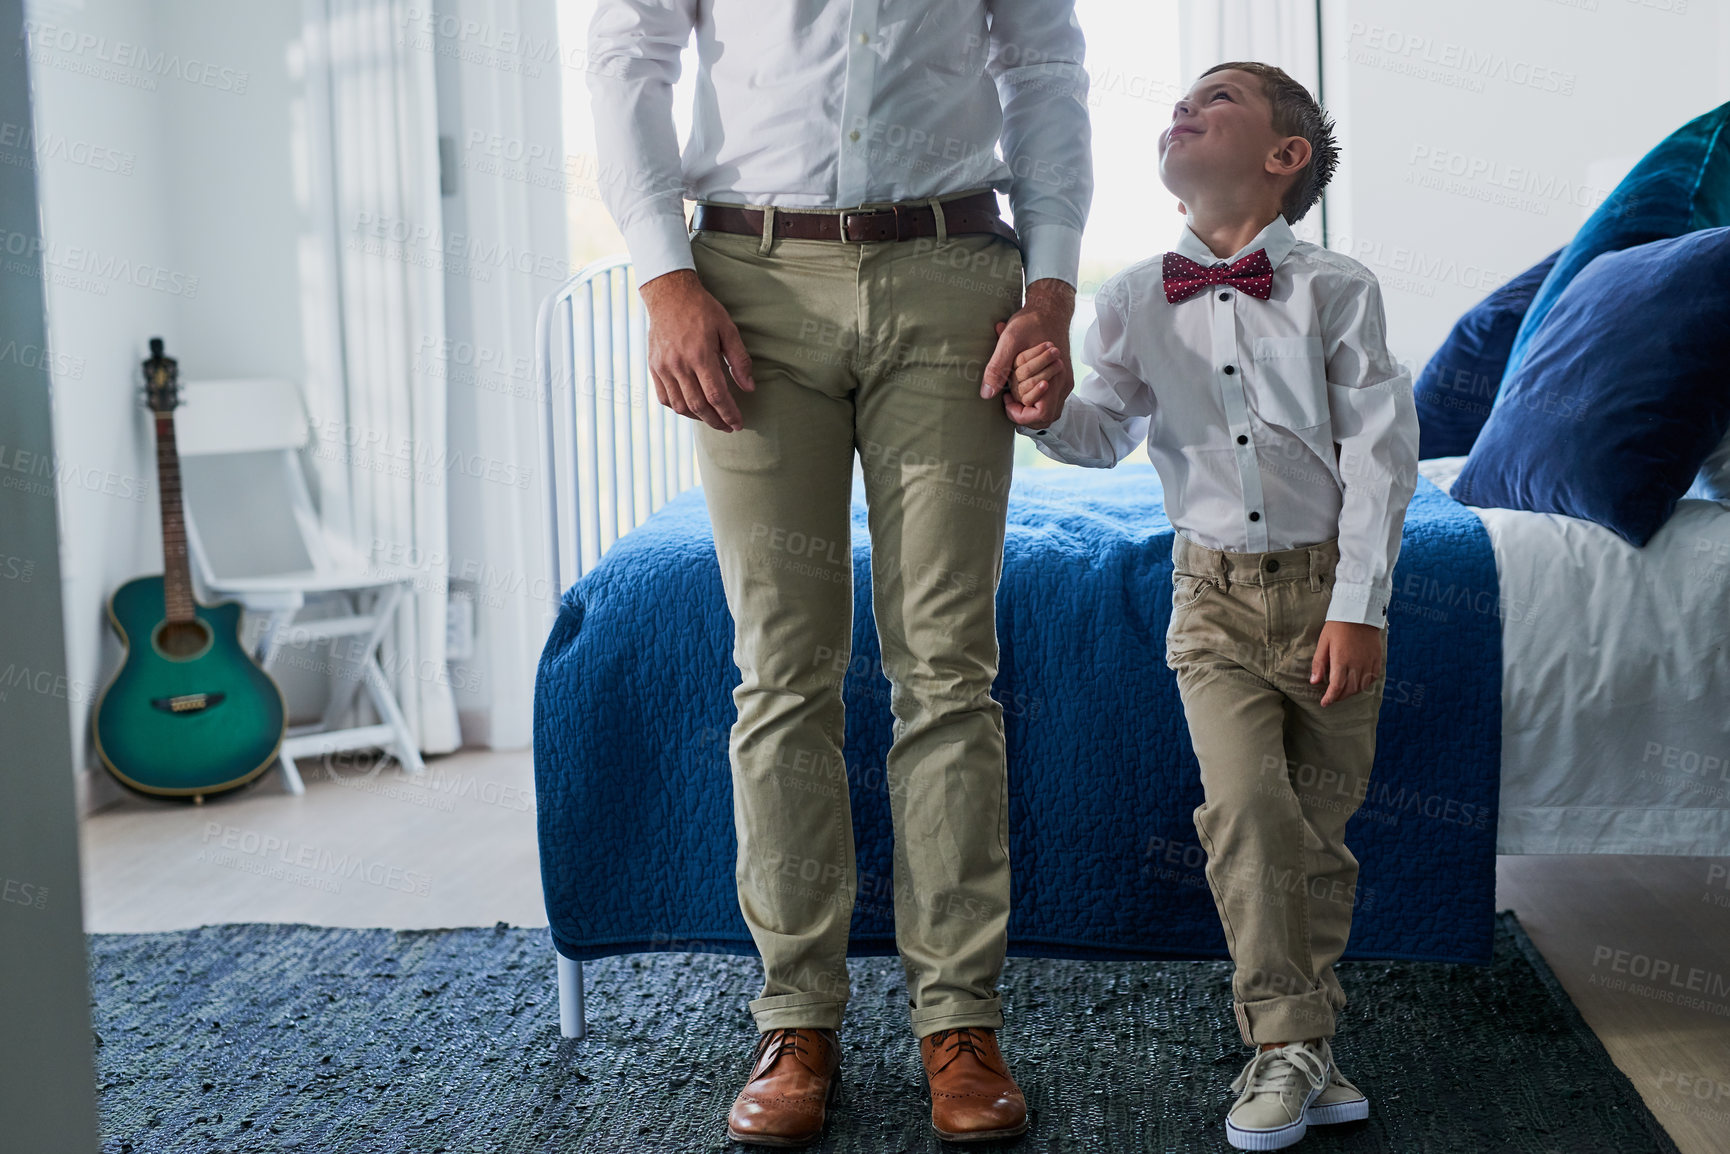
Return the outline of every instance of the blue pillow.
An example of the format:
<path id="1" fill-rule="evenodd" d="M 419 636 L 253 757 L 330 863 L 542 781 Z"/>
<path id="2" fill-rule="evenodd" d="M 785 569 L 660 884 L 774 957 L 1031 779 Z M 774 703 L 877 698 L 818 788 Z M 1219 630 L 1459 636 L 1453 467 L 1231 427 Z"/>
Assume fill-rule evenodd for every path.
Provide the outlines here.
<path id="1" fill-rule="evenodd" d="M 1451 491 L 1464 504 L 1564 514 L 1599 522 L 1636 546 L 1644 545 L 1664 523 L 1730 425 L 1730 232 L 1730 227 L 1704 230 L 1601 255 L 1572 280 L 1535 334 L 1527 357 L 1513 372 Z"/>
<path id="2" fill-rule="evenodd" d="M 1562 252 L 1560 248 L 1540 262 L 1501 286 L 1463 315 L 1424 368 L 1413 388 L 1420 425 L 1420 459 L 1468 454 L 1492 408 L 1518 328 L 1540 286 Z"/>
<path id="3" fill-rule="evenodd" d="M 1730 103 L 1726 103 L 1682 126 L 1642 158 L 1575 234 L 1536 296 L 1520 326 L 1500 382 L 1504 390 L 1518 368 L 1543 321 L 1572 280 L 1598 255 L 1702 229 L 1730 226 L 1730 131 Z"/>

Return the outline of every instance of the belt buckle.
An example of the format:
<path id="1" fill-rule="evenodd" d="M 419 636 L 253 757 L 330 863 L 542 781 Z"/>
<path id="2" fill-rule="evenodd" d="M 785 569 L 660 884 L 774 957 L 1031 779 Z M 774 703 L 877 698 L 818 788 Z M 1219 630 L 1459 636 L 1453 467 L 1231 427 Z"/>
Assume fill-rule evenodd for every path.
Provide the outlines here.
<path id="1" fill-rule="evenodd" d="M 869 210 L 847 210 L 840 213 L 840 228 L 842 239 L 854 243 L 873 243 L 877 238 L 869 237 L 856 240 L 849 234 L 849 221 L 856 218 L 879 218 L 886 215 L 892 215 L 895 222 L 894 234 L 892 239 L 898 242 L 908 239 L 912 235 L 909 230 L 911 217 L 903 212 L 904 206 L 896 204 L 888 208 Z"/>

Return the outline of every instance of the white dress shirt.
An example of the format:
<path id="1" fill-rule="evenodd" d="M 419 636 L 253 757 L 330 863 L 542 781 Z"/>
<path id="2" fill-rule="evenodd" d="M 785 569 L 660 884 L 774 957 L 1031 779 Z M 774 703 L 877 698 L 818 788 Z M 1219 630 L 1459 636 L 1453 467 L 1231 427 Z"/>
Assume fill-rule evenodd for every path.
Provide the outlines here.
<path id="1" fill-rule="evenodd" d="M 1204 267 L 1230 263 L 1263 247 L 1273 268 L 1270 299 L 1260 300 L 1227 285 L 1212 285 L 1173 305 L 1164 295 L 1161 255 L 1133 265 L 1102 285 L 1082 355 L 1091 370 L 1069 399 L 1059 420 L 1044 432 L 1022 428 L 1049 457 L 1079 465 L 1111 468 L 1143 442 L 1163 484 L 1166 512 L 1176 530 L 1199 545 L 1230 552 L 1255 553 L 1310 545 L 1338 536 L 1340 559 L 1327 618 L 1384 626 L 1406 508 L 1416 484 L 1418 427 L 1410 376 L 1386 350 L 1384 310 L 1378 282 L 1368 269 L 1345 255 L 1297 239 L 1281 215 L 1224 262 L 1185 224 L 1175 250 Z"/>
<path id="2" fill-rule="evenodd" d="M 1051 276 L 1075 284 L 1092 179 L 1083 36 L 1066 0 L 600 0 L 590 26 L 588 69 L 603 198 L 623 232 L 641 282 L 692 263 L 681 199 L 784 206 L 849 208 L 995 187 L 1007 192 L 1029 282 Z M 680 72 L 680 53 L 695 29 L 698 74 L 692 131 L 681 161 L 672 114 L 672 87 Z"/>

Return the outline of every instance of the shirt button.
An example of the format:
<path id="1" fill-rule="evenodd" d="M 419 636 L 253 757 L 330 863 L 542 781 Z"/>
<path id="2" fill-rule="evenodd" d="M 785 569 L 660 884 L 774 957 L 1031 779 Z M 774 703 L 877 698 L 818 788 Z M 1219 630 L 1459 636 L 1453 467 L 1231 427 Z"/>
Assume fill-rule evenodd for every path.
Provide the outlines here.
<path id="1" fill-rule="evenodd" d="M 859 43 L 863 45 L 869 43 L 869 37 L 867 33 L 861 32 L 858 37 Z"/>
<path id="2" fill-rule="evenodd" d="M 1271 573 L 1279 571 L 1280 566 L 1278 560 L 1274 558 L 1267 558 L 1265 565 L 1266 570 Z"/>
<path id="3" fill-rule="evenodd" d="M 1238 445 L 1248 444 L 1248 439 L 1247 435 L 1240 435 L 1236 438 Z"/>
<path id="4" fill-rule="evenodd" d="M 1248 514 L 1249 520 L 1253 522 L 1259 521 L 1261 516 L 1259 512 L 1253 511 Z"/>
<path id="5" fill-rule="evenodd" d="M 860 138 L 861 134 L 858 130 L 854 130 L 849 133 L 849 139 L 854 142 L 857 142 Z"/>
<path id="6" fill-rule="evenodd" d="M 1229 364 L 1224 367 L 1223 372 L 1227 375 L 1231 375 L 1235 373 L 1235 367 Z"/>
<path id="7" fill-rule="evenodd" d="M 1229 292 L 1221 292 L 1218 296 L 1218 300 L 1224 301 L 1229 300 L 1230 296 Z"/>

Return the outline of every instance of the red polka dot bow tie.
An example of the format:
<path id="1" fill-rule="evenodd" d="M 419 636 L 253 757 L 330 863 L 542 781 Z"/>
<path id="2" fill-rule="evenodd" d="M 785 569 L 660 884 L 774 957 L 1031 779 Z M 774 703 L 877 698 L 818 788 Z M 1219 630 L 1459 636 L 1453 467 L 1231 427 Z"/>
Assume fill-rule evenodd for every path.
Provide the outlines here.
<path id="1" fill-rule="evenodd" d="M 1165 292 L 1168 302 L 1176 303 L 1197 293 L 1213 283 L 1230 285 L 1256 298 L 1266 300 L 1270 295 L 1273 269 L 1264 249 L 1259 249 L 1226 266 L 1203 266 L 1175 251 L 1164 253 L 1162 267 Z"/>

